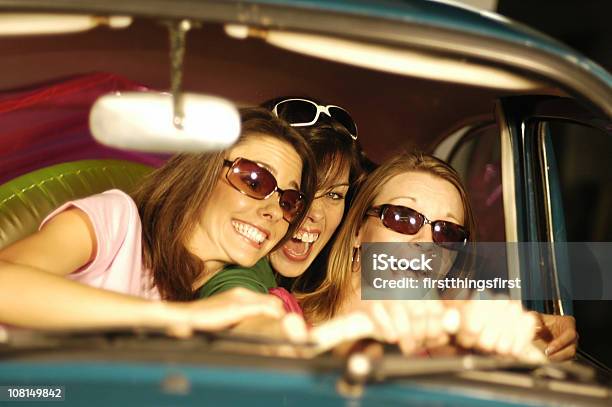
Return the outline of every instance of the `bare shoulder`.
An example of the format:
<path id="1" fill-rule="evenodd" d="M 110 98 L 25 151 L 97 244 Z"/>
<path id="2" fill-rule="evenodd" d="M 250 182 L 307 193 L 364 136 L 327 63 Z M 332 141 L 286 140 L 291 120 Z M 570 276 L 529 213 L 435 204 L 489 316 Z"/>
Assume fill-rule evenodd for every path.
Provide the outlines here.
<path id="1" fill-rule="evenodd" d="M 43 226 L 41 230 L 23 239 L 0 251 L 0 259 L 7 262 L 29 266 L 58 275 L 66 275 L 78 269 L 91 261 L 96 252 L 96 239 L 93 226 L 87 214 L 79 208 L 70 208 L 58 214 L 52 218 Z"/>

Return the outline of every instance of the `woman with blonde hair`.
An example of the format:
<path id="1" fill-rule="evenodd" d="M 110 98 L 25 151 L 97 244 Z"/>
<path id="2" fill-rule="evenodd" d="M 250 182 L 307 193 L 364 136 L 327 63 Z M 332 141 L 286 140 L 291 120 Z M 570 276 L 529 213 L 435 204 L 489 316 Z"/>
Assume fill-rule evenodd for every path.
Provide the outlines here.
<path id="1" fill-rule="evenodd" d="M 366 243 L 382 242 L 433 243 L 443 248 L 455 244 L 463 245 L 473 240 L 475 232 L 474 220 L 467 194 L 457 174 L 449 165 L 434 157 L 417 153 L 403 153 L 387 161 L 370 174 L 357 193 L 347 217 L 340 230 L 329 257 L 327 275 L 317 289 L 309 293 L 296 293 L 308 321 L 318 325 L 312 335 L 322 342 L 333 343 L 370 335 L 388 342 L 397 343 L 405 353 L 442 346 L 449 342 L 449 333 L 455 333 L 459 344 L 464 347 L 523 357 L 525 350 L 530 348 L 535 329 L 535 317 L 522 310 L 520 303 L 505 300 L 487 301 L 446 301 L 436 300 L 404 301 L 397 300 L 379 301 L 361 301 L 362 277 L 360 272 L 361 246 Z M 451 328 L 445 319 L 449 315 L 459 316 L 459 325 Z M 455 277 L 466 277 L 469 269 L 463 267 Z"/>

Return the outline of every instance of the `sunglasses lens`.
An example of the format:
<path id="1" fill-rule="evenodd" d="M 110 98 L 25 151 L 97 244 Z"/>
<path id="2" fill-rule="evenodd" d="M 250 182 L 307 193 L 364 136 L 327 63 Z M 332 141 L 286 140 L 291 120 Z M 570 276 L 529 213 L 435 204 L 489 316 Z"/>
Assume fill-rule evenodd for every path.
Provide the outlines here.
<path id="1" fill-rule="evenodd" d="M 235 161 L 231 166 L 227 174 L 228 181 L 236 188 L 248 196 L 257 199 L 265 199 L 276 190 L 277 182 L 274 176 L 267 170 L 256 163 L 246 159 L 240 158 Z M 279 204 L 283 212 L 283 217 L 290 222 L 304 210 L 304 200 L 303 196 L 298 190 L 283 190 L 279 199 Z"/>
<path id="2" fill-rule="evenodd" d="M 284 190 L 280 197 L 279 203 L 284 215 L 285 219 L 290 222 L 302 212 L 304 208 L 304 200 L 302 195 L 299 191 L 293 190 Z"/>
<path id="3" fill-rule="evenodd" d="M 352 136 L 356 138 L 357 134 L 357 130 L 356 125 L 352 118 L 347 111 L 338 107 L 329 107 L 328 110 L 332 118 L 345 127 Z"/>
<path id="4" fill-rule="evenodd" d="M 385 207 L 383 214 L 383 225 L 399 233 L 410 235 L 413 235 L 417 233 L 423 225 L 424 221 L 424 217 L 415 210 L 405 207 L 390 205 Z"/>
<path id="5" fill-rule="evenodd" d="M 317 107 L 314 103 L 300 100 L 287 100 L 279 103 L 276 107 L 278 117 L 291 124 L 310 123 L 314 121 L 317 114 Z"/>
<path id="6" fill-rule="evenodd" d="M 447 246 L 451 249 L 458 244 L 462 245 L 467 239 L 468 235 L 466 230 L 462 227 L 451 222 L 437 221 L 432 223 L 432 235 L 433 241 L 443 246 Z"/>
<path id="7" fill-rule="evenodd" d="M 235 187 L 250 197 L 258 199 L 264 199 L 275 190 L 277 184 L 275 178 L 269 171 L 253 162 L 245 159 L 238 159 L 230 169 L 227 175 L 228 181 Z"/>

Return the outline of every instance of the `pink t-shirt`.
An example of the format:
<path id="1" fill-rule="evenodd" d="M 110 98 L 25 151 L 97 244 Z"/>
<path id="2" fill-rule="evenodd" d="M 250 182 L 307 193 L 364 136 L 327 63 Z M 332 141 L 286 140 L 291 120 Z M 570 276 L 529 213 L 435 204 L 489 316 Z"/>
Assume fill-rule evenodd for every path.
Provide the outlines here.
<path id="1" fill-rule="evenodd" d="M 93 226 L 97 241 L 97 251 L 94 259 L 86 266 L 68 275 L 67 278 L 95 287 L 153 300 L 159 300 L 160 296 L 157 288 L 153 286 L 149 271 L 143 267 L 142 262 L 141 222 L 136 205 L 130 196 L 119 190 L 114 189 L 82 199 L 68 202 L 58 208 L 45 218 L 41 224 L 40 229 L 55 215 L 72 207 L 78 208 L 87 214 Z"/>

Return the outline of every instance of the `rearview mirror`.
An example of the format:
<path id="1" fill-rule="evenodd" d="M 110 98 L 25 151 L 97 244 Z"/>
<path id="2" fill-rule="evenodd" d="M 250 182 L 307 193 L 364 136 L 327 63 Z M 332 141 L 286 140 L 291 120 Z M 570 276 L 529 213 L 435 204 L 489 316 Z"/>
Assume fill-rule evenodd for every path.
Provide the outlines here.
<path id="1" fill-rule="evenodd" d="M 104 95 L 95 102 L 89 115 L 89 124 L 91 132 L 96 140 L 102 144 L 123 149 L 150 152 L 204 152 L 218 150 L 229 147 L 238 139 L 240 132 L 240 116 L 234 104 L 222 98 L 199 94 L 185 93 L 180 96 L 184 115 L 181 126 L 175 126 L 174 121 L 173 99 L 170 93 L 150 92 L 129 92 Z"/>

